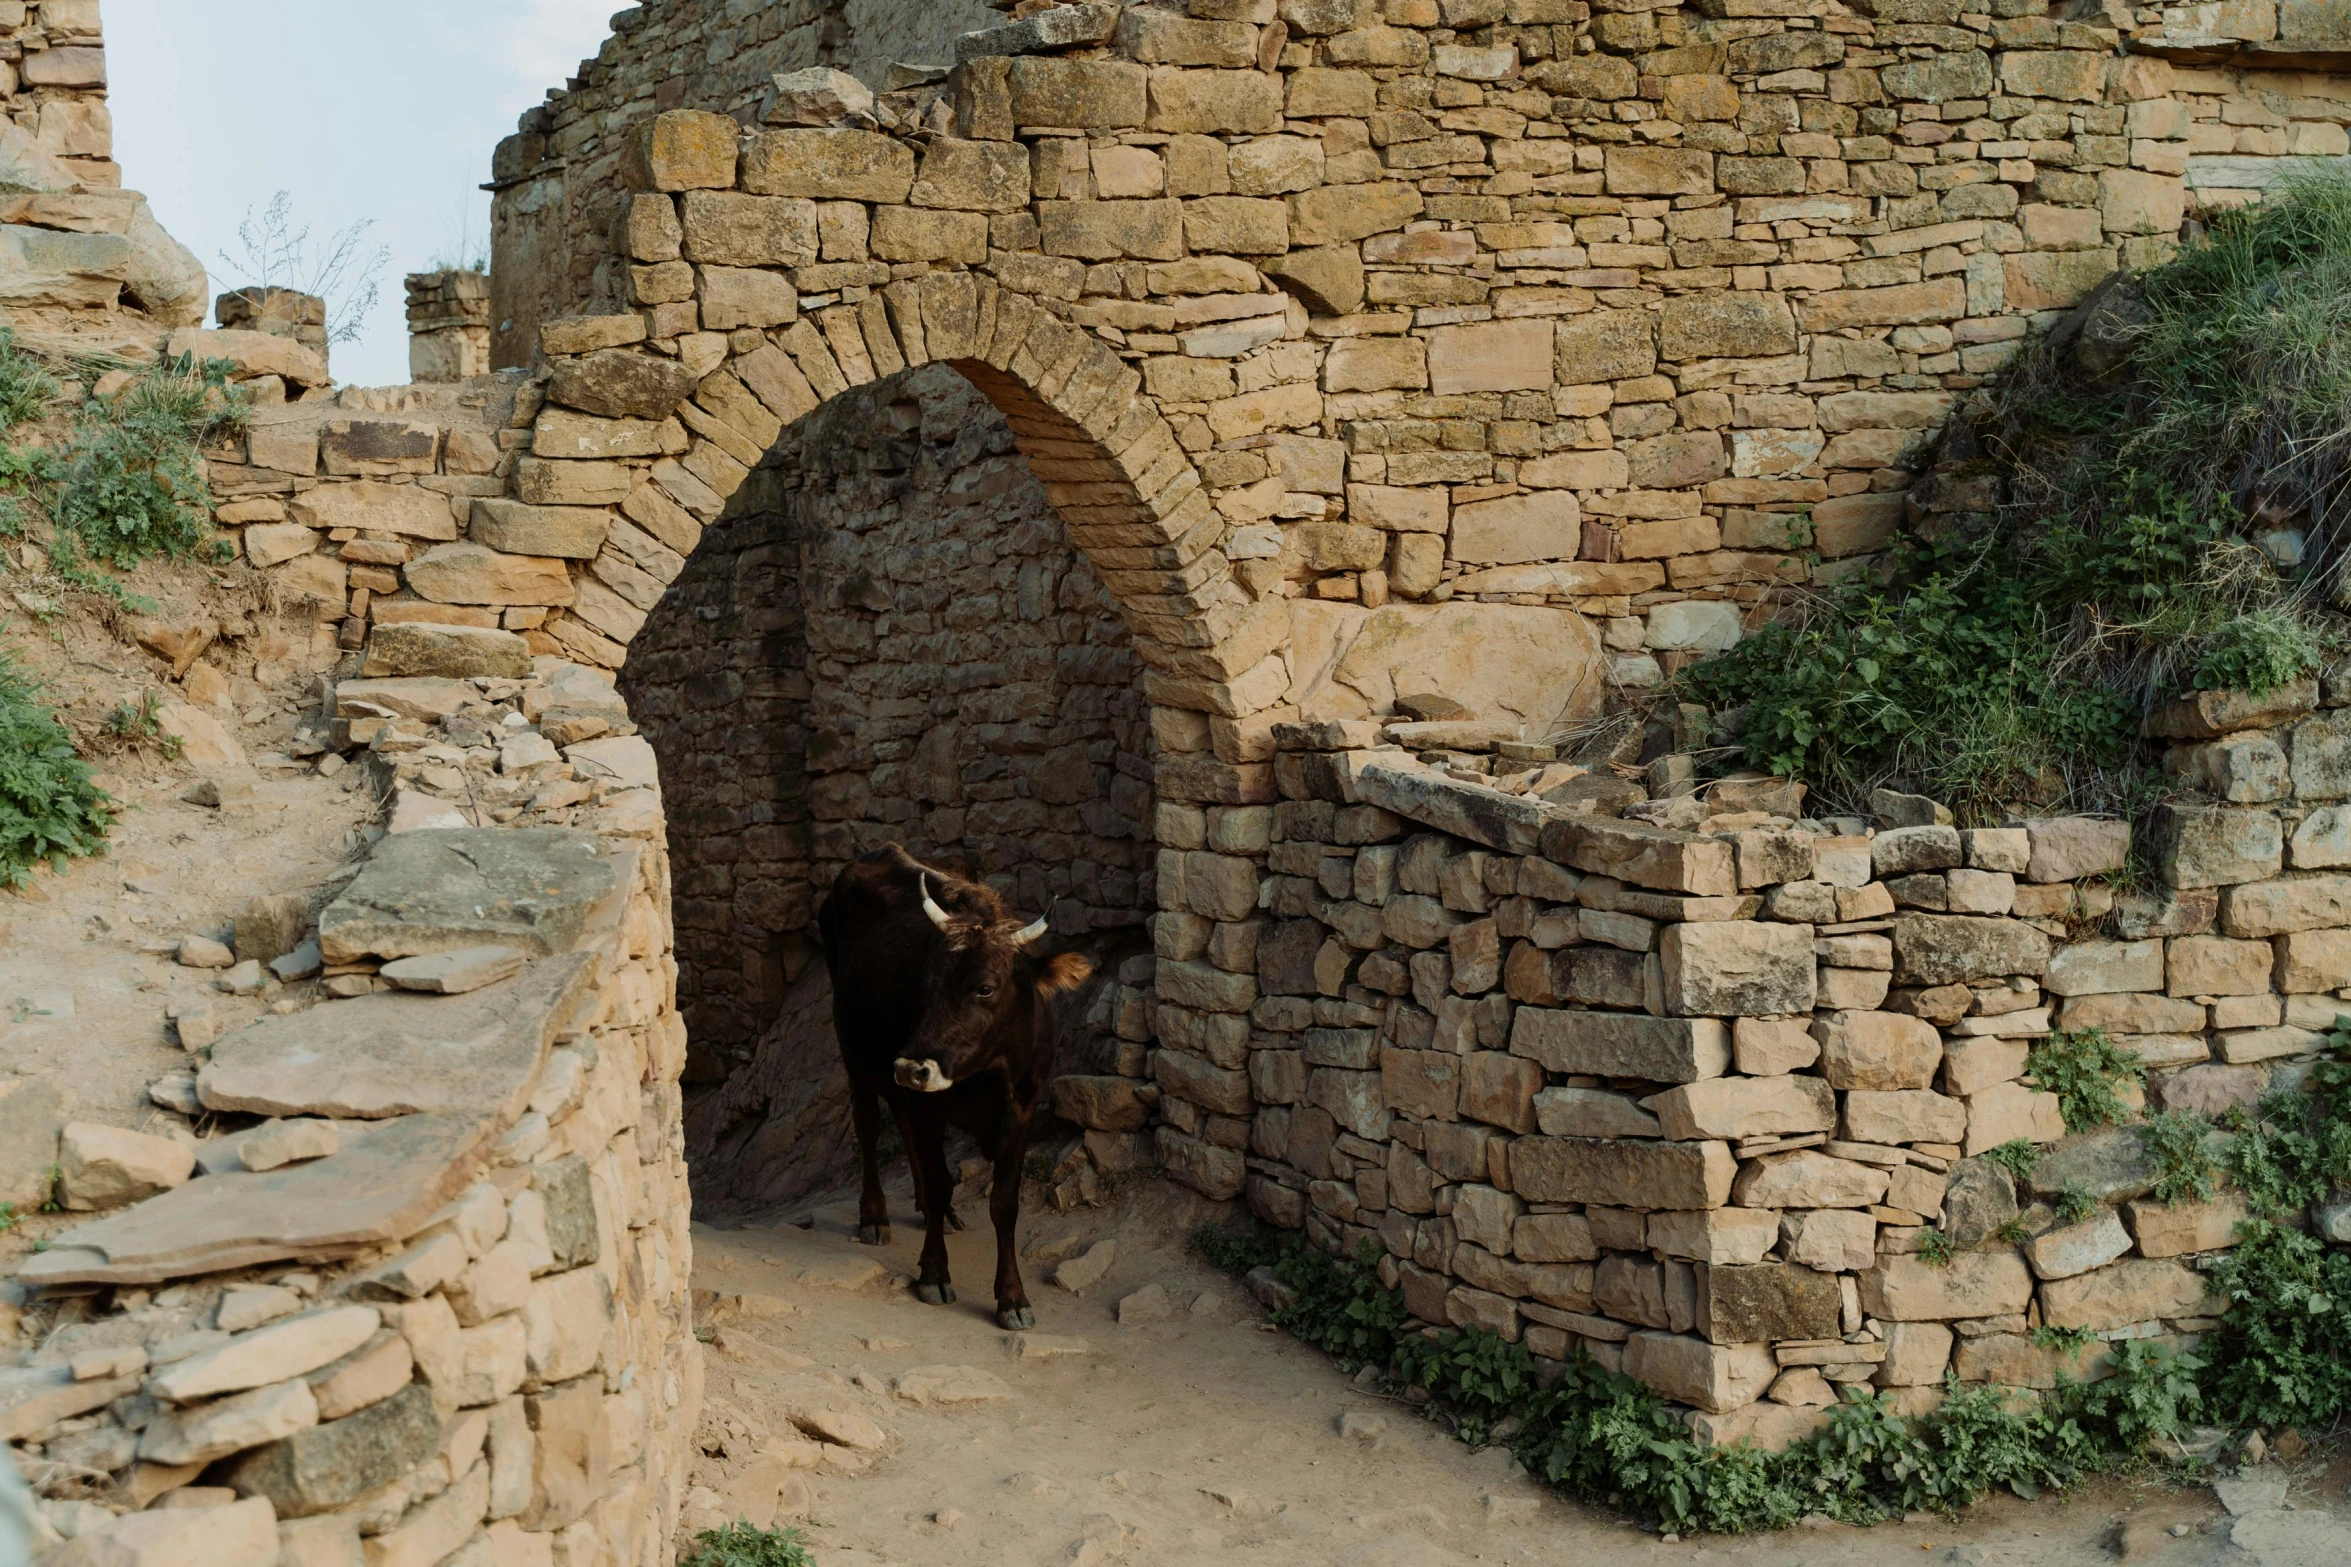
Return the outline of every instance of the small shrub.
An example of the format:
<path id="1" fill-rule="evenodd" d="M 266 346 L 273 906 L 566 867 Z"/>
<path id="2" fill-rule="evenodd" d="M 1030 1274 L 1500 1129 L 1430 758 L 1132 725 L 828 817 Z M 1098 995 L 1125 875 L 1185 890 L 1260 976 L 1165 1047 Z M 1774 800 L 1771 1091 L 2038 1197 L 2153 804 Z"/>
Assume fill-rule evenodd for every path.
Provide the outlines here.
<path id="1" fill-rule="evenodd" d="M 0 1234 L 6 1234 L 17 1228 L 21 1221 L 21 1216 L 17 1213 L 14 1203 L 0 1202 Z"/>
<path id="2" fill-rule="evenodd" d="M 1921 1231 L 1917 1238 L 1917 1255 L 1927 1265 L 1938 1268 L 1947 1266 L 1953 1255 L 1953 1249 L 1948 1236 L 1938 1228 L 1931 1227 Z"/>
<path id="3" fill-rule="evenodd" d="M 2210 1118 L 2198 1112 L 2164 1112 L 2148 1119 L 2147 1145 L 2160 1173 L 2151 1195 L 2159 1204 L 2172 1205 L 2187 1201 L 2208 1201 L 2214 1193 L 2217 1168 L 2206 1151 L 2206 1138 L 2214 1128 Z"/>
<path id="4" fill-rule="evenodd" d="M 167 759 L 176 759 L 182 747 L 183 740 L 162 730 L 159 714 L 161 699 L 159 693 L 150 690 L 136 701 L 118 704 L 107 720 L 106 733 L 132 744 L 143 743 L 156 745 Z"/>
<path id="5" fill-rule="evenodd" d="M 2299 1091 L 2268 1095 L 2254 1114 L 2232 1109 L 2227 1123 L 2232 1131 L 2222 1162 L 2256 1213 L 2286 1218 L 2327 1197 L 2335 1187 L 2351 1185 L 2351 1028 L 2339 1023 L 2329 1036 L 2329 1051 L 2313 1064 Z"/>
<path id="6" fill-rule="evenodd" d="M 33 867 L 44 860 L 61 867 L 66 858 L 100 853 L 113 819 L 114 804 L 94 782 L 89 766 L 77 756 L 72 738 L 43 701 L 35 684 L 0 650 L 0 887 L 27 885 Z"/>
<path id="7" fill-rule="evenodd" d="M 2039 1147 L 2029 1139 L 2014 1139 L 1986 1150 L 1981 1157 L 2007 1170 L 2014 1179 L 2020 1182 L 2029 1181 L 2038 1164 L 2041 1155 Z"/>
<path id="8" fill-rule="evenodd" d="M 49 504 L 53 523 L 93 559 L 126 571 L 151 556 L 185 558 L 210 536 L 212 501 L 198 453 L 203 443 L 244 426 L 246 407 L 227 392 L 226 364 L 197 365 L 184 358 L 155 364 L 110 400 L 85 404 L 68 445 L 58 459 Z"/>
<path id="9" fill-rule="evenodd" d="M 2097 1340 L 2097 1335 L 2086 1327 L 2058 1327 L 2045 1325 L 2033 1331 L 2032 1340 L 2035 1346 L 2047 1350 L 2059 1350 L 2074 1354 Z"/>
<path id="10" fill-rule="evenodd" d="M 2221 624 L 2206 640 L 2192 677 L 2195 689 L 2242 691 L 2261 697 L 2315 672 L 2325 654 L 2321 639 L 2308 623 L 2280 609 L 2262 609 L 2243 614 Z"/>
<path id="11" fill-rule="evenodd" d="M 2115 1092 L 2115 1084 L 2125 1081 L 2143 1082 L 2146 1070 L 2135 1050 L 2114 1046 L 2101 1028 L 2076 1032 L 2054 1031 L 2030 1050 L 2027 1070 L 2042 1089 L 2058 1095 L 2063 1118 L 2068 1130 L 2082 1131 L 2119 1122 L 2129 1117 L 2130 1109 Z"/>
<path id="12" fill-rule="evenodd" d="M 802 1535 L 795 1529 L 762 1530 L 741 1519 L 720 1529 L 702 1531 L 696 1538 L 694 1548 L 679 1561 L 678 1567 L 813 1567 L 814 1560 Z"/>
<path id="13" fill-rule="evenodd" d="M 2205 1344 L 2212 1358 L 2202 1383 L 2216 1418 L 2238 1427 L 2327 1427 L 2351 1409 L 2351 1253 L 2329 1251 L 2317 1237 L 2261 1219 L 2240 1226 L 2236 1248 L 2211 1275 L 2215 1287 L 2228 1299 L 2227 1311 Z"/>

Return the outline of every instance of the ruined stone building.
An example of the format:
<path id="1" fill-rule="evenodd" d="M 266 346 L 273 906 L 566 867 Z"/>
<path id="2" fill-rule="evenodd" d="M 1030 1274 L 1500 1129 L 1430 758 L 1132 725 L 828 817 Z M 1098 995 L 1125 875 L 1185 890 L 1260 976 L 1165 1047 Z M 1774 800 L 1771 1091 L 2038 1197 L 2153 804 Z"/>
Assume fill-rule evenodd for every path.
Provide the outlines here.
<path id="1" fill-rule="evenodd" d="M 1667 823 L 1619 819 L 1629 795 L 1548 796 L 1550 745 L 1633 705 L 1811 590 L 1865 574 L 1903 516 L 1942 422 L 2105 276 L 2167 257 L 2190 223 L 2351 149 L 2351 13 L 2337 0 L 2142 7 L 2005 0 L 1218 0 L 984 7 L 962 0 L 648 0 L 496 150 L 489 303 L 436 282 L 411 303 L 461 382 L 305 399 L 304 361 L 266 370 L 289 395 L 212 464 L 227 534 L 369 672 L 338 688 L 343 738 L 380 749 L 394 827 L 540 823 L 442 788 L 400 750 L 450 714 L 369 708 L 423 638 L 573 683 L 538 703 L 561 717 L 607 674 L 579 745 L 633 746 L 562 810 L 637 845 L 608 987 L 635 1043 L 564 1108 L 583 1159 L 630 1137 L 645 1201 L 604 1210 L 639 1249 L 599 1365 L 658 1368 L 675 1396 L 634 1410 L 631 1441 L 574 1466 L 619 1564 L 664 1559 L 698 1353 L 681 1315 L 684 1158 L 706 1201 L 771 1199 L 838 1170 L 809 935 L 813 903 L 848 856 L 892 839 L 961 866 L 1108 957 L 1086 1057 L 1054 1092 L 1094 1174 L 1152 1168 L 1334 1247 L 1373 1244 L 1418 1319 L 1490 1327 L 1551 1357 L 1583 1349 L 1665 1388 L 1709 1436 L 1784 1441 L 1819 1417 L 1811 1383 L 1871 1383 L 1925 1408 L 1944 1375 L 2044 1386 L 2059 1366 L 2027 1321 L 2120 1336 L 2191 1335 L 2215 1309 L 2192 1261 L 2227 1244 L 2228 1210 L 2156 1210 L 2119 1179 L 2087 1233 L 1991 1245 L 2021 1196 L 1980 1182 L 1985 1148 L 2063 1135 L 2052 1097 L 2019 1081 L 2029 1037 L 2093 1024 L 2139 1042 L 2162 1103 L 2236 1103 L 2312 1052 L 2350 969 L 2334 687 L 2167 717 L 2182 746 L 2269 731 L 2293 768 L 2283 795 L 2182 809 L 2159 846 L 2165 888 L 2118 901 L 2127 827 L 2068 819 L 1993 829 L 1808 816 L 1799 785 L 1748 780 Z M 7 5 L 12 277 L 21 328 L 159 339 L 181 306 L 106 158 L 95 4 Z M 91 1245 L 42 1264 L 56 1286 L 144 1277 Z M 1937 1220 L 1986 1246 L 1929 1269 L 1916 1237 Z"/>

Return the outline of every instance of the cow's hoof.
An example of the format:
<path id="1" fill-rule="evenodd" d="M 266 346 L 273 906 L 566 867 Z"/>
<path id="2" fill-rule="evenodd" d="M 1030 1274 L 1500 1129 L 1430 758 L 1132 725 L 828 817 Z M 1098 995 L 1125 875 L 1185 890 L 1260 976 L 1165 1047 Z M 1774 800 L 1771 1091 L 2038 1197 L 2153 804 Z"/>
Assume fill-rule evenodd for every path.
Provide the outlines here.
<path id="1" fill-rule="evenodd" d="M 997 1311 L 997 1320 L 1001 1328 L 1013 1331 L 1022 1331 L 1034 1328 L 1036 1320 L 1033 1308 L 1026 1304 L 1016 1305 L 1000 1305 Z"/>
<path id="2" fill-rule="evenodd" d="M 966 1229 L 966 1224 L 958 1212 L 951 1207 L 946 1214 L 945 1225 L 948 1230 L 960 1232 Z"/>
<path id="3" fill-rule="evenodd" d="M 918 1300 L 928 1304 L 939 1305 L 954 1304 L 958 1298 L 952 1283 L 941 1281 L 936 1283 L 925 1281 L 917 1284 L 915 1291 Z"/>
<path id="4" fill-rule="evenodd" d="M 888 1223 L 860 1222 L 857 1237 L 860 1243 L 868 1245 L 884 1245 L 890 1243 L 891 1231 Z"/>

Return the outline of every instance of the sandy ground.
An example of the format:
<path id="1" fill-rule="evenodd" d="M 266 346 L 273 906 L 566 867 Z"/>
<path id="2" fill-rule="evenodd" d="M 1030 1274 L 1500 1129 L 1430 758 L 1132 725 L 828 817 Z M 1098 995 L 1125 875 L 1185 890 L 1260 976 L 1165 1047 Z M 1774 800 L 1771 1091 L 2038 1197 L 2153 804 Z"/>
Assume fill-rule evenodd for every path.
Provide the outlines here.
<path id="1" fill-rule="evenodd" d="M 1502 1449 L 1476 1452 L 1341 1374 L 1324 1356 L 1271 1329 L 1239 1285 L 1187 1254 L 1179 1239 L 1218 1211 L 1156 1183 L 1132 1189 L 1112 1208 L 1024 1217 L 1024 1265 L 1040 1322 L 1034 1336 L 1004 1334 L 990 1320 L 993 1245 L 983 1210 L 966 1194 L 967 1231 L 949 1238 L 960 1303 L 925 1307 L 907 1291 L 921 1237 L 903 1190 L 893 1198 L 894 1243 L 879 1249 L 854 1244 L 854 1204 L 820 1207 L 806 1229 L 790 1221 L 696 1231 L 695 1286 L 716 1316 L 690 1526 L 769 1508 L 804 1530 L 822 1567 L 968 1562 L 1203 1567 L 1450 1567 L 1463 1563 L 1713 1562 L 1748 1567 L 1850 1567 L 1906 1561 L 2049 1567 L 2128 1561 L 2322 1567 L 2302 1546 L 2256 1557 L 2227 1543 L 2232 1522 L 2209 1490 L 2107 1482 L 2033 1505 L 2002 1497 L 1953 1522 L 1925 1515 L 1868 1531 L 1821 1523 L 1762 1538 L 1664 1541 L 1617 1517 L 1562 1501 L 1518 1473 Z M 866 1416 L 887 1434 L 878 1451 L 809 1447 L 791 1418 L 828 1410 Z M 1050 1264 L 1108 1237 L 1117 1258 L 1105 1280 L 1076 1297 L 1045 1282 Z M 2311 1464 L 2292 1472 L 2296 1507 L 2342 1504 L 2344 1475 Z M 1172 1316 L 1121 1327 L 1116 1302 L 1154 1284 L 1172 1299 Z M 1385 1420 L 1377 1437 L 1341 1436 L 1340 1415 L 1354 1410 Z"/>
<path id="2" fill-rule="evenodd" d="M 159 660 L 117 637 L 89 614 L 75 612 L 41 623 L 11 618 L 0 640 L 44 685 L 122 810 L 103 855 L 68 861 L 62 873 L 41 867 L 26 890 L 0 890 L 0 1071 L 42 1076 L 71 1091 L 75 1117 L 141 1128 L 157 1117 L 144 1092 L 152 1080 L 188 1063 L 164 1022 L 168 1005 L 211 1000 L 226 1029 L 243 1025 L 285 994 L 235 999 L 215 989 L 216 972 L 179 967 L 171 957 L 182 934 L 226 938 L 233 916 L 256 894 L 319 893 L 354 874 L 375 809 L 354 768 L 330 781 L 308 765 L 277 765 L 299 724 L 314 721 L 316 697 L 306 655 L 290 652 L 308 627 L 263 621 L 244 645 L 287 652 L 267 689 L 241 673 L 225 678 L 225 701 L 208 710 L 233 733 L 254 765 L 222 807 L 203 807 L 178 798 L 204 771 L 149 744 L 126 744 L 103 734 L 105 715 L 148 692 L 165 703 L 182 697 Z M 231 613 L 238 606 L 188 566 L 151 562 L 136 585 L 186 613 Z"/>

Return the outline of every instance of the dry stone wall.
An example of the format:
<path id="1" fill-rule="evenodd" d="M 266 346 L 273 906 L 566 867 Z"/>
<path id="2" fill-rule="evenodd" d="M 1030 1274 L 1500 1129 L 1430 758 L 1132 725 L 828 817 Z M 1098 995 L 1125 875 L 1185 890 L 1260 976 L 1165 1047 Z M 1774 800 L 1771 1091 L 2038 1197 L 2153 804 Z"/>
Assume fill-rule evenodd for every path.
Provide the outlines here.
<path id="1" fill-rule="evenodd" d="M 451 771 L 537 790 L 510 830 L 453 825 L 401 811 L 354 881 L 312 918 L 301 899 L 262 899 L 237 922 L 237 951 L 259 984 L 319 980 L 315 1002 L 216 1039 L 180 1019 L 192 1068 L 154 1085 L 156 1102 L 207 1127 L 194 1144 L 101 1126 L 65 1127 L 59 1174 L 67 1207 L 99 1211 L 18 1267 L 6 1308 L 30 1329 L 0 1375 L 0 1431 L 66 1544 L 46 1560 L 63 1567 L 131 1560 L 220 1566 L 468 1560 L 644 1567 L 669 1562 L 702 1377 L 689 1312 L 690 1233 L 677 1084 L 686 1035 L 675 1005 L 660 794 L 642 739 L 555 745 L 550 712 L 623 709 L 606 678 L 505 644 L 520 664 L 488 675 L 482 637 L 451 630 L 420 660 L 417 638 L 386 625 L 370 657 L 407 653 L 410 669 L 337 682 L 321 724 L 384 783 Z M 200 1506 L 173 1503 L 188 1486 L 231 1488 Z"/>
<path id="2" fill-rule="evenodd" d="M 1190 890 L 1183 852 L 1163 849 L 1156 992 L 1122 998 L 1151 1011 L 1162 1158 L 1170 1169 L 1332 1249 L 1372 1246 L 1419 1321 L 1491 1329 L 1551 1359 L 1582 1349 L 1688 1405 L 1701 1436 L 1779 1446 L 1815 1426 L 1841 1383 L 1891 1391 L 1907 1413 L 1934 1407 L 1946 1378 L 2030 1388 L 2102 1373 L 2106 1343 L 2143 1337 L 2190 1344 L 2222 1307 L 2205 1276 L 2248 1210 L 2225 1186 L 2210 1202 L 2159 1203 L 2143 1122 L 2069 1133 L 2055 1096 L 2029 1080 L 2028 1049 L 2051 1030 L 2101 1030 L 2149 1069 L 2128 1107 L 2218 1113 L 2296 1083 L 2351 997 L 2340 835 L 2343 718 L 2313 682 L 2261 703 L 2210 694 L 2157 715 L 2175 773 L 2209 782 L 2214 803 L 2160 811 L 2147 848 L 2161 885 L 2116 892 L 2133 840 L 2126 822 L 2060 817 L 1964 831 L 1917 797 L 1886 796 L 1880 820 L 1807 818 L 1799 783 L 1757 777 L 1667 790 L 1621 819 L 1544 800 L 1581 771 L 1460 724 L 1282 727 L 1279 802 L 1196 816 L 1193 833 L 1249 832 L 1270 845 L 1262 911 L 1213 911 Z M 2021 1139 L 2040 1155 L 2028 1178 L 1982 1156 Z M 2083 1346 L 2035 1340 L 2041 1327 L 2085 1330 Z M 1947 1264 L 1922 1253 L 1930 1226 L 1953 1248 Z"/>

